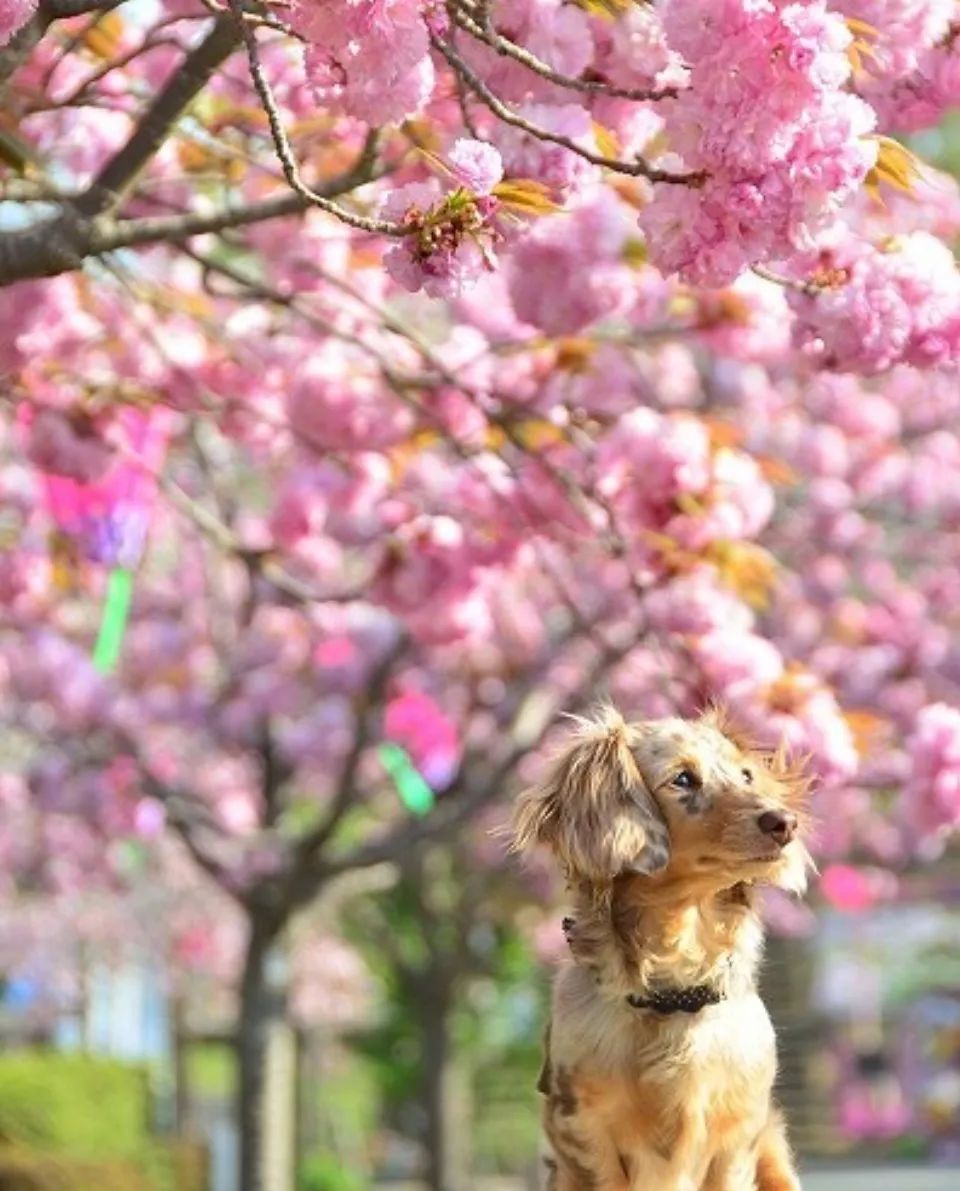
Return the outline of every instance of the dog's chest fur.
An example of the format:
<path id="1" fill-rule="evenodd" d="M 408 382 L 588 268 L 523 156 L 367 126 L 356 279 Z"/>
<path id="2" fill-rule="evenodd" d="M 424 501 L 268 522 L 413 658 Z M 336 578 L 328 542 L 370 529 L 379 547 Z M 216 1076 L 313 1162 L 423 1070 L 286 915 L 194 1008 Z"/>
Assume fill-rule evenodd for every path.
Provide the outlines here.
<path id="1" fill-rule="evenodd" d="M 692 909 L 669 921 L 653 916 L 663 929 L 645 936 L 646 917 L 640 914 L 630 931 L 623 931 L 623 905 L 580 904 L 571 939 L 572 956 L 558 975 L 541 1090 L 546 1096 L 545 1128 L 556 1154 L 597 1173 L 592 1184 L 582 1177 L 584 1187 L 636 1186 L 639 1177 L 664 1181 L 668 1170 L 687 1169 L 693 1187 L 700 1187 L 720 1155 L 749 1152 L 768 1118 L 776 1066 L 774 1030 L 752 983 L 761 938 L 750 904 Z M 695 1014 L 660 1015 L 630 1008 L 624 994 L 671 981 L 677 971 L 689 985 L 708 979 L 722 987 L 726 999 Z"/>

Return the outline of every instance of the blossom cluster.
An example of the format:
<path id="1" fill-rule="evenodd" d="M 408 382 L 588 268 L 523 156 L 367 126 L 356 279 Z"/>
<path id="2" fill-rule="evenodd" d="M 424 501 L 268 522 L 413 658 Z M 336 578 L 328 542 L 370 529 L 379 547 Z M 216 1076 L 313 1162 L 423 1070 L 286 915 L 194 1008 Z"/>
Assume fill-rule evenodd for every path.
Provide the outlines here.
<path id="1" fill-rule="evenodd" d="M 17 31 L 30 19 L 37 6 L 37 0 L 1 0 L 0 5 L 0 46 L 4 46 Z"/>
<path id="2" fill-rule="evenodd" d="M 370 124 L 399 121 L 420 111 L 432 94 L 436 76 L 429 52 L 429 35 L 419 0 L 297 0 L 291 12 L 291 25 L 307 42 L 304 65 L 319 104 Z"/>
<path id="3" fill-rule="evenodd" d="M 482 270 L 495 268 L 494 244 L 500 237 L 495 220 L 499 204 L 492 192 L 504 173 L 498 151 L 485 143 L 463 138 L 453 146 L 444 162 L 448 185 L 435 178 L 425 182 L 411 182 L 390 193 L 382 209 L 383 216 L 398 223 L 406 231 L 384 255 L 384 267 L 396 282 L 411 292 L 423 288 L 430 297 L 456 297 Z"/>
<path id="4" fill-rule="evenodd" d="M 29 278 L 0 289 L 0 362 L 8 416 L 0 421 L 0 680 L 5 722 L 25 754 L 23 779 L 0 781 L 0 848 L 10 883 L 44 881 L 51 896 L 130 879 L 131 855 L 147 857 L 172 903 L 171 950 L 183 968 L 226 968 L 240 946 L 183 913 L 167 842 L 179 831 L 199 850 L 213 837 L 220 884 L 244 895 L 279 877 L 304 838 L 352 789 L 358 800 L 333 841 L 341 857 L 366 833 L 379 846 L 406 814 L 377 756 L 383 741 L 403 749 L 440 800 L 493 772 L 499 793 L 527 778 L 544 722 L 605 690 L 641 715 L 691 713 L 717 697 L 760 739 L 811 755 L 824 813 L 815 851 L 830 862 L 827 895 L 850 908 L 887 896 L 890 886 L 842 865 L 853 849 L 885 865 L 928 847 L 958 825 L 958 714 L 945 703 L 960 682 L 958 533 L 960 281 L 948 245 L 960 230 L 956 184 L 891 173 L 889 130 L 931 119 L 953 84 L 956 12 L 942 0 L 678 0 L 614 7 L 535 0 L 452 7 L 412 0 L 297 0 L 254 29 L 261 63 L 303 178 L 342 205 L 294 213 L 245 57 L 238 50 L 93 232 L 134 236 L 126 249 L 74 273 Z M 143 104 L 211 30 L 200 0 L 171 0 L 153 31 L 148 16 L 53 26 L 9 79 L 10 153 L 23 141 L 28 166 L 0 165 L 6 199 L 3 246 L 58 204 L 53 180 L 79 194 L 135 131 Z M 93 664 L 111 567 L 135 572 L 121 652 L 109 675 Z M 430 44 L 450 43 L 512 122 Z M 30 15 L 29 4 L 0 0 L 0 40 Z M 363 983 L 345 951 L 333 985 Z M 184 802 L 196 813 L 196 837 L 176 821 Z M 183 237 L 181 220 L 227 229 Z M 320 962 L 309 952 L 297 961 L 308 984 Z M 178 796 L 158 799 L 143 766 Z M 173 240 L 138 241 L 173 220 Z M 290 18 L 306 49 L 272 26 Z"/>
<path id="5" fill-rule="evenodd" d="M 931 126 L 960 98 L 960 57 L 956 48 L 957 12 L 952 0 L 896 0 L 839 0 L 835 7 L 859 23 L 863 38 L 864 62 L 856 82 L 858 91 L 871 103 L 885 127 L 897 132 L 909 132 Z"/>
<path id="6" fill-rule="evenodd" d="M 810 244 L 815 233 L 861 185 L 876 160 L 875 117 L 869 105 L 845 89 L 852 73 L 848 53 L 853 37 L 845 22 L 823 2 L 782 3 L 778 0 L 673 0 L 664 6 L 664 25 L 670 45 L 682 54 L 690 69 L 689 86 L 664 108 L 670 148 L 700 181 L 681 191 L 661 185 L 640 218 L 656 264 L 697 284 L 722 285 L 732 282 L 747 265 L 788 256 Z"/>
<path id="7" fill-rule="evenodd" d="M 791 293 L 790 302 L 797 316 L 793 332 L 800 347 L 821 363 L 833 369 L 871 375 L 903 363 L 926 369 L 956 362 L 960 348 L 960 275 L 949 247 L 927 232 L 916 232 L 908 236 L 892 237 L 878 248 L 864 241 L 845 242 L 836 252 L 823 252 L 817 274 L 827 279 L 820 290 L 815 285 L 803 293 Z"/>
<path id="8" fill-rule="evenodd" d="M 904 811 L 911 829 L 930 836 L 940 835 L 960 824 L 960 712 L 944 704 L 934 704 L 924 709 L 917 718 L 915 731 L 908 742 L 911 772 L 904 797 Z"/>

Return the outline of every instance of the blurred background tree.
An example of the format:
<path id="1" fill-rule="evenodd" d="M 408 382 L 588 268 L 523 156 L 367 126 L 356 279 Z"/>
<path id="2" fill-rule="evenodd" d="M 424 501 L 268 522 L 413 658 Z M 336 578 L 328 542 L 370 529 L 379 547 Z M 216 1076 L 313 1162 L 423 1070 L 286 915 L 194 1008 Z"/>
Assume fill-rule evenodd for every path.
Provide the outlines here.
<path id="1" fill-rule="evenodd" d="M 215 1189 L 349 1191 L 389 1174 L 422 1176 L 435 1191 L 465 1191 L 481 1173 L 519 1173 L 537 1145 L 534 1089 L 547 980 L 543 967 L 563 952 L 558 890 L 504 856 L 503 824 L 516 791 L 540 771 L 567 714 L 610 696 L 635 715 L 692 714 L 712 698 L 725 701 L 757 738 L 810 754 L 816 774 L 822 927 L 807 908 L 772 897 L 771 988 L 786 1017 L 784 1065 L 799 1094 L 836 1095 L 832 1120 L 809 1120 L 804 1145 L 842 1149 L 863 1142 L 950 1152 L 958 1104 L 956 1010 L 940 937 L 950 931 L 934 911 L 910 918 L 908 905 L 956 899 L 949 835 L 960 820 L 960 280 L 949 247 L 960 228 L 960 197 L 951 174 L 925 166 L 904 146 L 914 144 L 951 172 L 960 50 L 953 5 L 673 0 L 656 5 L 557 0 L 0 0 L 0 679 L 3 1034 L 10 1049 L 86 1050 L 121 1067 L 15 1053 L 0 1063 L 1 1180 L 189 1187 L 206 1179 L 201 1151 L 158 1138 L 200 1133 Z M 911 991 L 885 981 L 882 948 L 872 946 L 838 1001 L 826 976 L 857 951 L 843 924 L 878 921 L 900 898 L 908 904 L 894 932 L 916 931 L 932 980 Z M 136 1082 L 139 1120 L 88 1130 L 82 1107 Z M 903 1047 L 890 1041 L 889 1014 L 909 1018 Z"/>

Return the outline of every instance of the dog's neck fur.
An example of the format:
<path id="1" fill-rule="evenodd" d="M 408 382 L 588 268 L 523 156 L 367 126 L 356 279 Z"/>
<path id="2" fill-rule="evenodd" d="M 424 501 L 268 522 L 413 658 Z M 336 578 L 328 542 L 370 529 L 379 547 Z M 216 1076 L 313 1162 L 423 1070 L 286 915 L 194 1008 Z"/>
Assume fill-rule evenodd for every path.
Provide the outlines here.
<path id="1" fill-rule="evenodd" d="M 753 992 L 762 946 L 762 932 L 753 889 L 741 882 L 725 888 L 682 883 L 649 877 L 625 875 L 606 885 L 574 883 L 574 919 L 566 933 L 573 960 L 593 973 L 602 996 L 616 998 L 708 984 L 727 999 Z"/>

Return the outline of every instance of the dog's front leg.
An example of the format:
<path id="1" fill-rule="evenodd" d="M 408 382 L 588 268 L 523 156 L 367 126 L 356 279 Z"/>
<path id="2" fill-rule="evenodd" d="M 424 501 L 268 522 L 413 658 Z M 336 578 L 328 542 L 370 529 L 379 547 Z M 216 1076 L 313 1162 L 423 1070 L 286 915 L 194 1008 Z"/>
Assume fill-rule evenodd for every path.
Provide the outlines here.
<path id="1" fill-rule="evenodd" d="M 785 1123 L 779 1111 L 774 1109 L 757 1143 L 756 1180 L 757 1191 L 800 1191 L 801 1186 L 786 1133 Z"/>
<path id="2" fill-rule="evenodd" d="M 703 1154 L 702 1139 L 688 1127 L 677 1136 L 672 1147 L 662 1144 L 646 1145 L 636 1148 L 630 1155 L 628 1164 L 630 1174 L 629 1191 L 700 1191 L 706 1164 Z"/>
<path id="3" fill-rule="evenodd" d="M 541 1191 L 631 1191 L 622 1166 L 619 1162 L 612 1164 L 580 1149 L 563 1152 L 554 1149 L 552 1153 L 542 1158 L 544 1175 L 540 1183 Z"/>
<path id="4" fill-rule="evenodd" d="M 757 1153 L 753 1147 L 747 1146 L 742 1149 L 720 1153 L 714 1156 L 700 1191 L 757 1191 Z"/>
<path id="5" fill-rule="evenodd" d="M 626 1165 L 605 1130 L 586 1116 L 553 1111 L 548 1107 L 545 1120 L 545 1130 L 550 1152 L 544 1159 L 546 1177 L 543 1181 L 543 1191 L 630 1191 Z"/>

